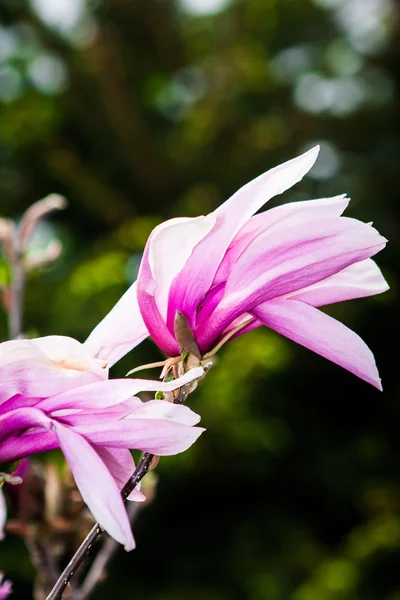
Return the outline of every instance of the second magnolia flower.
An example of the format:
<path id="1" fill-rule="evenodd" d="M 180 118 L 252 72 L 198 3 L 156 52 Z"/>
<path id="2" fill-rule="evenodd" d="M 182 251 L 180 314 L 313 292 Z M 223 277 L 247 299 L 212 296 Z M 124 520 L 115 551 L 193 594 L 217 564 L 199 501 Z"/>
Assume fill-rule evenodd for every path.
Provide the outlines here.
<path id="1" fill-rule="evenodd" d="M 176 314 L 184 315 L 202 357 L 227 340 L 259 326 L 265 325 L 350 371 L 381 390 L 381 385 L 373 354 L 358 335 L 317 308 L 343 300 L 378 294 L 388 289 L 387 283 L 371 257 L 381 250 L 387 242 L 371 225 L 341 215 L 350 201 L 344 195 L 282 205 L 260 214 L 254 215 L 269 199 L 283 192 L 299 181 L 313 166 L 319 151 L 317 147 L 302 155 L 266 172 L 243 187 L 211 214 L 194 218 L 178 218 L 163 223 L 153 230 L 146 245 L 137 280 L 87 340 L 87 346 L 101 347 L 107 353 L 111 332 L 116 328 L 123 329 L 121 344 L 114 352 L 116 360 L 149 334 L 168 356 L 177 356 L 182 351 L 174 330 Z"/>
<path id="2" fill-rule="evenodd" d="M 168 383 L 141 379 L 108 379 L 108 365 L 94 358 L 83 345 L 71 338 L 60 336 L 51 336 L 27 340 L 13 340 L 0 344 L 0 463 L 4 464 L 44 451 L 61 448 L 69 464 L 77 485 L 85 502 L 102 527 L 128 550 L 134 548 L 134 540 L 120 491 L 136 467 L 129 450 L 137 449 L 160 455 L 170 455 L 184 451 L 197 439 L 203 430 L 192 426 L 198 423 L 200 417 L 187 407 L 160 400 L 143 402 L 135 395 L 142 391 L 170 391 L 203 375 L 203 368 L 194 369 L 177 380 Z M 0 536 L 5 514 L 4 499 L 0 491 Z M 136 488 L 128 499 L 140 501 L 144 497 Z"/>

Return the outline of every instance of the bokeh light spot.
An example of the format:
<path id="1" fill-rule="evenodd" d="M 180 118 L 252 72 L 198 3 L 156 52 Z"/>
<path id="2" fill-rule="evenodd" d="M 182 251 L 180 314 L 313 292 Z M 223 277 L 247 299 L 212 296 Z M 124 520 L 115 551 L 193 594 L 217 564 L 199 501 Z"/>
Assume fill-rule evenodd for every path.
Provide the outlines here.
<path id="1" fill-rule="evenodd" d="M 61 59 L 55 55 L 43 53 L 33 59 L 28 69 L 28 74 L 31 80 L 37 89 L 43 93 L 48 94 L 57 94 L 61 92 L 65 89 L 67 78 L 67 73 L 65 65 Z"/>
<path id="2" fill-rule="evenodd" d="M 229 0 L 180 0 L 180 3 L 183 9 L 187 12 L 196 15 L 211 15 L 216 14 L 224 10 L 229 5 Z"/>

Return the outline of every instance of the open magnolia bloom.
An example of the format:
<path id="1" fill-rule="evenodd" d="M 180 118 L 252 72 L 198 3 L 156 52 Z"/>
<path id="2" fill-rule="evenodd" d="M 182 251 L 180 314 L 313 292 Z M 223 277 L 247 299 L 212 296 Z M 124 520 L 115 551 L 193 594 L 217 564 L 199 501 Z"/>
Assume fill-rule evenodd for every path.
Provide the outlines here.
<path id="1" fill-rule="evenodd" d="M 200 418 L 187 407 L 172 404 L 162 400 L 143 402 L 134 396 L 141 391 L 171 391 L 202 376 L 203 368 L 193 369 L 177 380 L 168 383 L 138 379 L 108 380 L 108 363 L 93 357 L 85 346 L 73 339 L 60 336 L 51 336 L 32 340 L 17 340 L 0 343 L 0 465 L 46 450 L 61 448 L 68 462 L 82 496 L 92 513 L 106 531 L 129 550 L 134 547 L 134 541 L 120 491 L 134 470 L 134 464 L 129 449 L 138 449 L 160 455 L 176 454 L 185 450 L 199 437 L 203 430 L 194 426 Z M 141 500 L 144 496 L 138 491 L 134 491 L 130 499 Z"/>
<path id="2" fill-rule="evenodd" d="M 381 390 L 381 385 L 373 355 L 361 338 L 338 321 L 317 309 L 323 305 L 384 292 L 388 287 L 378 267 L 370 258 L 385 246 L 386 240 L 369 224 L 341 216 L 350 201 L 344 196 L 291 203 L 254 215 L 269 199 L 283 192 L 299 181 L 311 169 L 320 150 L 317 146 L 304 154 L 264 173 L 243 187 L 211 214 L 194 218 L 178 218 L 163 223 L 153 230 L 146 245 L 137 280 L 87 340 L 88 347 L 95 343 L 100 350 L 99 357 L 108 350 L 110 329 L 130 320 L 136 324 L 140 313 L 147 330 L 159 347 L 170 357 L 179 355 L 183 349 L 207 358 L 228 340 L 261 325 L 265 325 L 350 371 Z M 181 328 L 183 318 L 192 334 L 191 348 L 186 347 L 177 333 Z M 121 351 L 136 344 L 137 339 L 126 329 Z M 145 337 L 144 327 L 140 334 Z"/>

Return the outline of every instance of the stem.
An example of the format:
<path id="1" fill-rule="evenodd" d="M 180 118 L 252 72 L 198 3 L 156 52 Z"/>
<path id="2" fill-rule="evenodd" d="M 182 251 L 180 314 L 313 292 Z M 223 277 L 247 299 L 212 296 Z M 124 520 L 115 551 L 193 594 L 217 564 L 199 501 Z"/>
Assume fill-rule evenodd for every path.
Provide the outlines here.
<path id="1" fill-rule="evenodd" d="M 134 472 L 127 482 L 123 487 L 121 491 L 122 500 L 126 500 L 131 493 L 142 479 L 146 475 L 149 470 L 152 461 L 154 457 L 154 455 L 147 452 L 144 452 Z"/>
<path id="2" fill-rule="evenodd" d="M 25 274 L 23 264 L 23 252 L 21 252 L 19 235 L 16 231 L 14 241 L 13 256 L 11 262 L 12 277 L 11 292 L 11 304 L 8 315 L 9 319 L 9 335 L 10 339 L 18 339 L 22 334 L 22 323 L 23 301 L 25 278 Z"/>
<path id="3" fill-rule="evenodd" d="M 45 600 L 61 600 L 66 587 L 74 574 L 90 551 L 97 539 L 102 535 L 104 531 L 98 523 L 96 523 L 74 555 L 62 573 L 48 596 Z M 125 501 L 129 495 L 147 473 L 154 455 L 146 452 L 142 456 L 135 471 L 121 490 L 121 496 Z"/>

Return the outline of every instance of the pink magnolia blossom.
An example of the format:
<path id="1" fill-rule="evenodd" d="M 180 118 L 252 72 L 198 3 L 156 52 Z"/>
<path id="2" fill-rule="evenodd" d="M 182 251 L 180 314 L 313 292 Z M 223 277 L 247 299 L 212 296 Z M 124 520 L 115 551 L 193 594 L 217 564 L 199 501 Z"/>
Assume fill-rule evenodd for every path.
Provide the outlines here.
<path id="1" fill-rule="evenodd" d="M 184 451 L 196 440 L 203 430 L 194 426 L 200 418 L 188 408 L 159 400 L 144 403 L 134 396 L 141 391 L 171 391 L 203 375 L 202 368 L 193 369 L 177 380 L 169 383 L 145 380 L 123 379 L 108 380 L 108 364 L 105 359 L 99 360 L 93 357 L 86 347 L 71 338 L 52 336 L 31 340 L 17 340 L 0 343 L 0 463 L 8 462 L 36 453 L 60 447 L 69 464 L 82 497 L 101 526 L 128 550 L 135 546 L 128 518 L 119 491 L 135 468 L 129 449 L 138 449 L 161 455 L 169 455 Z M 141 492 L 136 490 L 130 499 L 143 500 Z"/>
<path id="2" fill-rule="evenodd" d="M 243 187 L 211 214 L 194 218 L 176 218 L 161 224 L 153 230 L 146 245 L 137 281 L 87 340 L 88 347 L 95 343 L 105 353 L 109 345 L 109 330 L 132 318 L 136 324 L 140 314 L 149 333 L 161 349 L 171 357 L 179 355 L 182 349 L 176 338 L 174 326 L 177 312 L 184 316 L 197 344 L 201 357 L 214 352 L 222 343 L 251 329 L 264 325 L 325 357 L 380 389 L 380 380 L 372 353 L 359 336 L 342 324 L 318 309 L 325 305 L 384 292 L 389 288 L 379 269 L 370 258 L 385 246 L 386 240 L 370 225 L 351 218 L 341 216 L 349 201 L 344 195 L 328 198 L 285 204 L 256 215 L 257 211 L 271 198 L 282 193 L 302 179 L 315 162 L 319 148 L 315 147 L 302 155 L 264 173 Z M 123 353 L 136 344 L 137 339 L 126 329 L 119 350 Z M 147 335 L 144 328 L 140 332 L 142 339 Z"/>
<path id="3" fill-rule="evenodd" d="M 12 583 L 8 580 L 3 580 L 4 576 L 4 575 L 1 571 L 0 574 L 0 600 L 4 600 L 9 596 L 12 591 Z"/>

